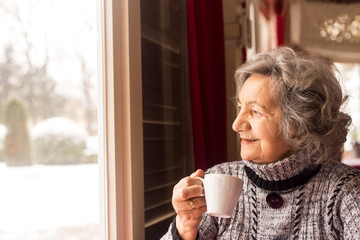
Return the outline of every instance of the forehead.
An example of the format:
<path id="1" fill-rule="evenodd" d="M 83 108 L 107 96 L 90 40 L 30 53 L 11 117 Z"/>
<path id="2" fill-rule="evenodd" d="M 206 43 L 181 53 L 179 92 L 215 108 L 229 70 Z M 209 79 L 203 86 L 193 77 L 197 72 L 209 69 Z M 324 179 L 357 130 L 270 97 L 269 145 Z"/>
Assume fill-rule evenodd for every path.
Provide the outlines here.
<path id="1" fill-rule="evenodd" d="M 278 105 L 272 93 L 270 83 L 270 78 L 271 77 L 262 75 L 256 74 L 251 76 L 245 81 L 245 82 L 241 88 L 239 94 L 239 101 L 242 103 L 247 103 L 252 102 L 263 105 L 269 108 L 269 107 L 272 108 Z"/>

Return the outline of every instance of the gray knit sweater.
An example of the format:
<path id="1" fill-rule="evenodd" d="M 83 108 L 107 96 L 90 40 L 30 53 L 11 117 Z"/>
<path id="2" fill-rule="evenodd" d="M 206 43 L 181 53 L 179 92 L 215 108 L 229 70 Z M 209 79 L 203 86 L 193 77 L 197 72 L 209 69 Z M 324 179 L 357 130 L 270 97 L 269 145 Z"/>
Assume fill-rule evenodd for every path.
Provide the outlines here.
<path id="1" fill-rule="evenodd" d="M 217 165 L 207 171 L 213 173 L 223 173 L 238 176 L 244 180 L 243 190 L 232 218 L 224 219 L 210 216 L 205 213 L 199 226 L 198 239 L 324 239 L 349 239 L 360 240 L 360 172 L 351 167 L 335 161 L 328 161 L 317 167 L 311 166 L 310 161 L 305 153 L 299 152 L 297 154 L 272 164 L 257 164 L 247 161 L 230 162 Z M 276 208 L 270 207 L 266 200 L 267 194 L 276 193 L 283 199 L 282 207 Z M 162 239 L 179 239 L 174 221 Z"/>

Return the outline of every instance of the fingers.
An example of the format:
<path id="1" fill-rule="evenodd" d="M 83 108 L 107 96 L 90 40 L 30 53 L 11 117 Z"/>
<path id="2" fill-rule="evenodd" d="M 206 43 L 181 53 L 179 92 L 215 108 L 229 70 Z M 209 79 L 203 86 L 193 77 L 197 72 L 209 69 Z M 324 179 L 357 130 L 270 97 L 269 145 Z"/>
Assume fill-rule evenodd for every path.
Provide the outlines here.
<path id="1" fill-rule="evenodd" d="M 206 205 L 204 197 L 200 196 L 204 191 L 201 180 L 197 178 L 189 177 L 185 177 L 179 181 L 179 183 L 175 185 L 173 192 L 172 200 L 173 206 L 176 212 L 180 210 L 192 210 L 193 208 L 189 200 L 192 200 L 192 205 L 193 203 L 194 208 L 200 208 Z M 200 176 L 204 173 L 202 170 L 198 170 L 191 176 Z"/>
<path id="2" fill-rule="evenodd" d="M 186 201 L 182 202 L 183 207 L 181 209 L 191 210 L 194 209 L 204 207 L 206 206 L 206 202 L 204 197 L 195 197 L 197 198 L 193 198 L 188 201 Z"/>
<path id="3" fill-rule="evenodd" d="M 201 195 L 204 191 L 200 180 L 200 184 L 191 185 L 189 186 L 181 184 L 178 184 L 180 185 L 174 187 L 173 195 L 173 199 L 177 200 L 178 201 L 185 201 L 191 198 L 197 197 L 197 196 Z"/>
<path id="4" fill-rule="evenodd" d="M 190 175 L 190 177 L 195 178 L 195 177 L 199 177 L 204 178 L 205 174 L 203 170 L 202 169 L 198 169 L 198 170 Z"/>

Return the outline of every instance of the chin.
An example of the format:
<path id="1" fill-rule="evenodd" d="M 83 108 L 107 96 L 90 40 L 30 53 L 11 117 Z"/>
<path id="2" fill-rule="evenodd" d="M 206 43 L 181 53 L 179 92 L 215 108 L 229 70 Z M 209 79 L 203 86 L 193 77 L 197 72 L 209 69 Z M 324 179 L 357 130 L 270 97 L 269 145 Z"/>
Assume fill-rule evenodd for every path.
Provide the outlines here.
<path id="1" fill-rule="evenodd" d="M 253 158 L 244 156 L 243 158 L 241 155 L 242 160 L 251 162 L 259 164 L 267 164 L 272 163 L 277 161 L 268 161 L 261 159 L 257 158 Z"/>
<path id="2" fill-rule="evenodd" d="M 249 156 L 245 155 L 241 155 L 241 159 L 245 161 L 246 161 L 252 162 L 259 163 L 263 161 L 256 158 Z"/>
<path id="3" fill-rule="evenodd" d="M 248 160 L 247 161 L 259 164 L 267 164 L 268 162 L 262 160 L 256 159 L 254 159 L 250 160 L 252 159 Z"/>

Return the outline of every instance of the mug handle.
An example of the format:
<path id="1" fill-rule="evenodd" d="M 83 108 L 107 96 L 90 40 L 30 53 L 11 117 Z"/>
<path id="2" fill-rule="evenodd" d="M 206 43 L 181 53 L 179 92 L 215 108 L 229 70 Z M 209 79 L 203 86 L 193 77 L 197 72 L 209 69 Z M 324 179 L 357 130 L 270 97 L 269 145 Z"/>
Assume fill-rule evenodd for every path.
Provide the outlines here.
<path id="1" fill-rule="evenodd" d="M 202 182 L 203 187 L 204 185 L 204 178 L 199 177 L 195 177 L 201 180 Z M 202 194 L 198 195 L 201 196 L 205 196 L 203 192 Z"/>

